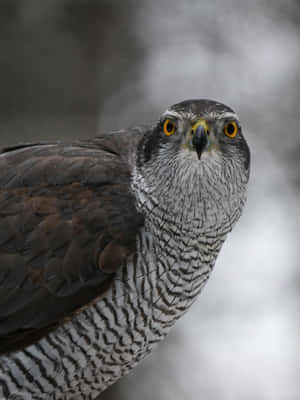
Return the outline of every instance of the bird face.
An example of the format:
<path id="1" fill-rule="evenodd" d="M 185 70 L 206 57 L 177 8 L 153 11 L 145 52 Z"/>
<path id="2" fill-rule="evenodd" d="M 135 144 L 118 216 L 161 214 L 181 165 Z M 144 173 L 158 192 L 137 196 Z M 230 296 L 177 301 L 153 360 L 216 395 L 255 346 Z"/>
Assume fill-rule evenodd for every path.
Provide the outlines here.
<path id="1" fill-rule="evenodd" d="M 164 112 L 156 126 L 146 134 L 139 148 L 137 162 L 149 191 L 166 204 L 176 204 L 179 209 L 188 205 L 189 208 L 202 209 L 202 213 L 221 214 L 216 211 L 216 204 L 221 203 L 228 205 L 226 211 L 229 215 L 235 213 L 236 209 L 244 202 L 246 186 L 249 178 L 250 154 L 248 146 L 243 136 L 240 122 L 235 112 L 226 105 L 210 100 L 189 100 L 174 105 Z"/>
<path id="2" fill-rule="evenodd" d="M 182 151 L 189 158 L 199 162 L 203 156 L 205 163 L 209 162 L 209 157 L 214 157 L 214 152 L 219 152 L 223 157 L 236 158 L 244 161 L 245 170 L 249 170 L 250 154 L 247 144 L 243 136 L 240 122 L 235 112 L 228 107 L 222 104 L 207 100 L 193 100 L 180 103 L 173 106 L 163 114 L 157 128 L 162 136 L 161 141 L 161 147 L 169 148 L 178 154 Z"/>

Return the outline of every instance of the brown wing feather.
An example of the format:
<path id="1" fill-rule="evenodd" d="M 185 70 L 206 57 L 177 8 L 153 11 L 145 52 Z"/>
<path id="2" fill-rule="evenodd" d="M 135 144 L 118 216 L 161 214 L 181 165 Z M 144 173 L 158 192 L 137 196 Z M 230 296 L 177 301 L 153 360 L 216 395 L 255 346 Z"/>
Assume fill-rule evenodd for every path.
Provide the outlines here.
<path id="1" fill-rule="evenodd" d="M 133 196 L 129 190 L 130 168 L 121 156 L 120 150 L 113 145 L 114 141 L 109 137 L 96 142 L 72 145 L 28 145 L 4 150 L 0 156 L 0 354 L 26 345 L 47 333 L 49 328 L 54 327 L 75 311 L 103 294 L 110 284 L 115 272 L 129 254 L 135 251 L 135 240 L 137 232 L 143 223 L 143 218 L 136 210 Z"/>

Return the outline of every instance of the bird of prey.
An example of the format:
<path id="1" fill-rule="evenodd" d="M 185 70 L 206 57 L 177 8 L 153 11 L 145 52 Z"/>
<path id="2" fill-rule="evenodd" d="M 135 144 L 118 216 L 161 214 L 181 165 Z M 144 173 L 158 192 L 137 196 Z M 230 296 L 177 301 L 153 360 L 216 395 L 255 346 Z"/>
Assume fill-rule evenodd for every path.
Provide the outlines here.
<path id="1" fill-rule="evenodd" d="M 93 399 L 119 378 L 126 374 L 166 336 L 177 319 L 186 312 L 208 279 L 224 240 L 240 216 L 245 202 L 251 156 L 237 114 L 226 105 L 210 100 L 187 100 L 170 107 L 155 124 L 102 134 L 93 138 L 72 143 L 25 144 L 2 149 L 0 153 L 0 398 L 45 399 Z"/>

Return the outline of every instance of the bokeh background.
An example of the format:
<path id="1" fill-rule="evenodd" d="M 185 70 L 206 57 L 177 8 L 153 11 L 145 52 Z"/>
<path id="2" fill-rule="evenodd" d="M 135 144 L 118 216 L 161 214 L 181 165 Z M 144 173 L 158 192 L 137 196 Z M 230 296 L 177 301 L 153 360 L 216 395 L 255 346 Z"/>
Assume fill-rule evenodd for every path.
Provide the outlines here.
<path id="1" fill-rule="evenodd" d="M 226 102 L 239 112 L 252 153 L 252 170 L 248 203 L 243 217 L 223 248 L 213 275 L 201 296 L 190 311 L 176 326 L 166 341 L 132 373 L 101 395 L 101 400 L 195 400 L 300 400 L 300 250 L 299 245 L 300 223 L 300 109 L 300 2 L 295 0 L 213 0 L 209 1 L 199 0 L 118 0 L 0 0 L 0 147 L 13 143 L 60 139 L 65 140 L 96 135 L 98 131 L 114 129 L 155 120 L 167 106 L 184 99 L 207 97 Z"/>

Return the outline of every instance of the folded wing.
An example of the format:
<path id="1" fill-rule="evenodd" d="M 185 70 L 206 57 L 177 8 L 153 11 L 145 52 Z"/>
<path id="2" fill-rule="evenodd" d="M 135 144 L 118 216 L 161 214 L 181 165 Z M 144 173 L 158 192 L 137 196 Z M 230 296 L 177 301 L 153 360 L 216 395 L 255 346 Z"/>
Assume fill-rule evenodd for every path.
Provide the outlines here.
<path id="1" fill-rule="evenodd" d="M 40 144 L 19 146 L 2 150 L 0 154 L 0 353 L 8 352 L 25 346 L 40 338 L 63 321 L 78 309 L 89 304 L 96 297 L 103 296 L 109 287 L 117 269 L 121 267 L 127 257 L 135 251 L 136 234 L 143 223 L 143 218 L 136 210 L 133 196 L 130 190 L 130 167 L 122 157 L 119 149 L 110 138 L 95 142 L 70 145 L 54 144 Z"/>

